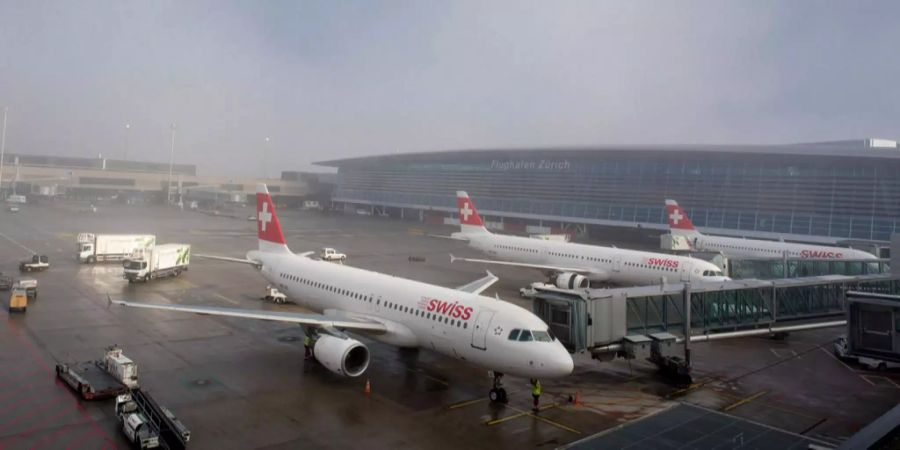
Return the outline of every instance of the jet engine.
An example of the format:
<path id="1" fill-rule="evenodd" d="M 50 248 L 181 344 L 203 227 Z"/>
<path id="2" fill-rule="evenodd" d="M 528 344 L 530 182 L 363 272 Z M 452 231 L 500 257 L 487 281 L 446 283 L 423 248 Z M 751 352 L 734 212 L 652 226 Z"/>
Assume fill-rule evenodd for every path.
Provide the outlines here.
<path id="1" fill-rule="evenodd" d="M 589 288 L 589 280 L 584 276 L 572 273 L 564 272 L 557 274 L 553 277 L 553 281 L 556 287 L 563 289 L 572 289 Z"/>
<path id="2" fill-rule="evenodd" d="M 328 369 L 336 374 L 348 377 L 356 377 L 360 375 L 367 369 L 370 359 L 370 355 L 367 347 L 357 340 L 348 337 L 343 338 L 325 334 L 321 334 L 316 341 L 313 349 L 316 360 Z"/>

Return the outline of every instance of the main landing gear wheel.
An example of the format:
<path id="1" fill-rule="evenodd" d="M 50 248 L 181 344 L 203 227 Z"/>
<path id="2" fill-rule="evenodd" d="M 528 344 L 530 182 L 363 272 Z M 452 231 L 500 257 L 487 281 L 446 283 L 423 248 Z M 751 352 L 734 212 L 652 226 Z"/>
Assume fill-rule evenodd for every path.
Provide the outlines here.
<path id="1" fill-rule="evenodd" d="M 489 393 L 489 398 L 492 403 L 497 403 L 506 404 L 508 400 L 507 394 L 505 390 L 502 386 L 501 380 L 504 374 L 495 372 L 493 375 L 493 387 Z"/>

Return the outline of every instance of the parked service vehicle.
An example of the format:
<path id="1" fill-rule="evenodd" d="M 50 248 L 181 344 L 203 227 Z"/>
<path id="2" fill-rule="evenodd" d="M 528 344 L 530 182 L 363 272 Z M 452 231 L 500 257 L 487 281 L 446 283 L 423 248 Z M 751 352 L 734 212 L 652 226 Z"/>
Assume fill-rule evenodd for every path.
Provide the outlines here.
<path id="1" fill-rule="evenodd" d="M 19 270 L 24 272 L 41 271 L 49 269 L 50 266 L 48 257 L 45 255 L 33 255 L 31 259 L 20 262 L 19 266 Z"/>
<path id="2" fill-rule="evenodd" d="M 5 275 L 2 273 L 0 273 L 0 290 L 4 290 L 3 291 L 12 289 L 13 285 L 14 285 L 14 281 L 13 277 Z"/>
<path id="3" fill-rule="evenodd" d="M 9 203 L 11 203 L 26 204 L 27 202 L 26 196 L 22 195 L 9 195 L 6 201 Z"/>
<path id="4" fill-rule="evenodd" d="M 160 444 L 160 439 L 159 432 L 152 425 L 148 419 L 140 410 L 138 405 L 133 399 L 131 393 L 126 393 L 117 396 L 116 400 L 115 411 L 117 417 L 121 423 L 123 432 L 131 443 L 138 448 L 143 449 L 157 448 Z"/>
<path id="5" fill-rule="evenodd" d="M 138 249 L 148 249 L 155 246 L 155 235 L 105 234 L 79 233 L 77 237 L 77 261 L 85 263 L 90 263 L 106 261 L 122 261 Z"/>
<path id="6" fill-rule="evenodd" d="M 846 337 L 842 335 L 837 338 L 833 345 L 834 354 L 839 358 L 845 360 L 854 360 L 872 370 L 884 371 L 888 369 L 896 369 L 900 368 L 900 363 L 854 354 L 849 347 L 849 343 Z"/>
<path id="7" fill-rule="evenodd" d="M 170 276 L 176 277 L 188 269 L 190 257 L 190 244 L 161 244 L 150 248 L 137 250 L 124 261 L 124 278 L 130 282 L 139 281 L 149 281 L 153 279 Z"/>
<path id="8" fill-rule="evenodd" d="M 270 285 L 266 285 L 266 292 L 264 298 L 266 300 L 268 300 L 278 304 L 285 303 L 287 299 L 285 294 L 281 292 L 276 288 Z"/>
<path id="9" fill-rule="evenodd" d="M 320 259 L 327 261 L 339 261 L 343 262 L 346 258 L 345 254 L 338 252 L 333 248 L 323 248 L 320 254 Z"/>
<path id="10" fill-rule="evenodd" d="M 16 213 L 20 211 L 20 209 L 18 205 L 14 204 L 10 204 L 9 206 L 8 204 L 7 210 L 12 213 Z"/>
<path id="11" fill-rule="evenodd" d="M 26 290 L 23 288 L 14 287 L 9 298 L 8 309 L 11 312 L 26 312 L 28 303 L 28 296 Z"/>
<path id="12" fill-rule="evenodd" d="M 16 281 L 14 285 L 13 284 L 13 289 L 18 288 L 25 289 L 28 298 L 32 299 L 37 298 L 37 287 L 38 285 L 37 280 L 29 278 L 24 278 Z"/>

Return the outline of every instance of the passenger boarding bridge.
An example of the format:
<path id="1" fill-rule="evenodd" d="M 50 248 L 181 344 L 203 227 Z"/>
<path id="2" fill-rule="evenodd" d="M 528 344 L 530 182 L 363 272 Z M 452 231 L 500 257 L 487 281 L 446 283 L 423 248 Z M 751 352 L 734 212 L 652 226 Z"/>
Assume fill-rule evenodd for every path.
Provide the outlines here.
<path id="1" fill-rule="evenodd" d="M 591 351 L 596 357 L 629 356 L 630 343 L 650 342 L 653 335 L 669 334 L 670 339 L 684 340 L 669 333 L 694 336 L 693 341 L 702 340 L 698 336 L 743 332 L 749 335 L 777 332 L 780 327 L 789 327 L 801 322 L 843 320 L 846 309 L 844 293 L 849 290 L 900 295 L 900 277 L 883 274 L 848 276 L 842 275 L 770 280 L 738 280 L 722 283 L 695 285 L 682 283 L 614 289 L 589 289 L 577 291 L 565 291 L 557 289 L 538 289 L 533 298 L 533 311 L 549 324 L 555 335 L 573 352 Z M 690 324 L 689 329 L 685 327 L 686 315 Z"/>

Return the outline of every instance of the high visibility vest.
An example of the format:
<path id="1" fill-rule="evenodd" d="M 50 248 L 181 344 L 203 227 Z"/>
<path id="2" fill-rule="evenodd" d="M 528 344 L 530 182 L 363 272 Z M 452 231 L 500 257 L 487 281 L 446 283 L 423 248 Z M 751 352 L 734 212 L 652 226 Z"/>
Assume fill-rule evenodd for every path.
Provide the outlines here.
<path id="1" fill-rule="evenodd" d="M 532 391 L 532 395 L 535 396 L 540 396 L 542 392 L 541 386 L 539 381 L 537 381 L 534 385 L 533 383 Z"/>
<path id="2" fill-rule="evenodd" d="M 309 336 L 305 336 L 304 339 L 304 344 L 305 346 L 309 346 L 311 342 L 311 340 Z"/>

